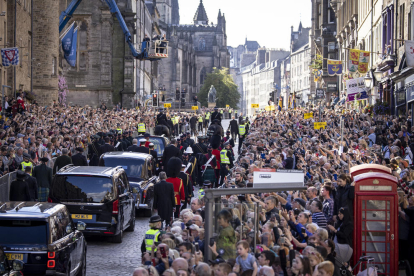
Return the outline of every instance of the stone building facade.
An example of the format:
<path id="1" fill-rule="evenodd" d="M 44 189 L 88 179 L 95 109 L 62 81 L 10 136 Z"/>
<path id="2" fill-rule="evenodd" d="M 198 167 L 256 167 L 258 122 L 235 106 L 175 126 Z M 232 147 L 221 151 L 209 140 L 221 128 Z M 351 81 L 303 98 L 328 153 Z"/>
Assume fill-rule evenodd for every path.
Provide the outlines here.
<path id="1" fill-rule="evenodd" d="M 164 60 L 158 64 L 159 68 L 158 71 L 159 76 L 158 85 L 165 87 L 166 93 L 173 98 L 176 90 L 185 91 L 185 97 L 187 102 L 192 100 L 194 96 L 198 94 L 204 82 L 207 73 L 212 72 L 214 67 L 219 68 L 225 67 L 229 69 L 230 57 L 227 48 L 226 19 L 224 14 L 219 11 L 217 18 L 217 23 L 210 22 L 204 7 L 202 0 L 201 0 L 194 17 L 193 24 L 185 25 L 182 24 L 176 25 L 177 19 L 173 16 L 171 19 L 171 23 L 160 21 L 160 27 L 162 32 L 166 34 L 169 41 L 169 58 Z M 161 7 L 160 18 L 165 17 Z M 177 13 L 173 9 L 173 15 Z"/>
<path id="2" fill-rule="evenodd" d="M 297 105 L 303 105 L 308 102 L 308 98 L 310 97 L 310 91 L 311 77 L 310 72 L 309 65 L 311 61 L 311 51 L 308 43 L 291 53 L 290 64 L 290 93 L 296 97 L 296 101 Z M 284 99 L 288 100 L 288 93 L 284 94 Z M 284 103 L 287 104 L 287 102 Z"/>

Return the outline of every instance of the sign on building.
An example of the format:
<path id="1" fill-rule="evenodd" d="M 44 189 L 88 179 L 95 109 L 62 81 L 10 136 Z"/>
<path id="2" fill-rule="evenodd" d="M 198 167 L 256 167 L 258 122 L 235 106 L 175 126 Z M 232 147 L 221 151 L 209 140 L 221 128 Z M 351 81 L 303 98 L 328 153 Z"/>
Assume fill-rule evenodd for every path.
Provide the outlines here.
<path id="1" fill-rule="evenodd" d="M 321 88 L 317 88 L 316 91 L 316 100 L 320 100 L 324 98 L 325 94 L 325 90 Z"/>
<path id="2" fill-rule="evenodd" d="M 254 171 L 253 176 L 253 188 L 261 188 L 282 187 L 291 187 L 304 188 L 304 175 L 303 171 L 286 171 L 286 172 L 278 170 L 277 172 L 272 172 Z"/>

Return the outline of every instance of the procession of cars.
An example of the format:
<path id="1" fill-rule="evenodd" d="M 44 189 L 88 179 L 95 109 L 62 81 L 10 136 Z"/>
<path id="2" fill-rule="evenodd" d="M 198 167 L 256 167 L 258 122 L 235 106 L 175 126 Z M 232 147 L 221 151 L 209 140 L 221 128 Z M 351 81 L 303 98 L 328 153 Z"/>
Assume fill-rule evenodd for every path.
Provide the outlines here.
<path id="1" fill-rule="evenodd" d="M 162 136 L 151 136 L 150 141 L 154 143 L 157 154 L 157 161 L 152 154 L 132 152 L 110 152 L 102 154 L 99 161 L 99 166 L 78 166 L 68 165 L 59 170 L 54 177 L 52 185 L 50 189 L 49 202 L 0 202 L 0 276 L 13 275 L 86 275 L 86 263 L 87 243 L 84 236 L 95 235 L 103 236 L 116 243 L 122 242 L 124 232 L 134 231 L 135 225 L 135 217 L 138 213 L 147 216 L 151 216 L 153 211 L 154 188 L 161 163 L 161 158 L 165 147 L 169 144 L 169 140 Z"/>

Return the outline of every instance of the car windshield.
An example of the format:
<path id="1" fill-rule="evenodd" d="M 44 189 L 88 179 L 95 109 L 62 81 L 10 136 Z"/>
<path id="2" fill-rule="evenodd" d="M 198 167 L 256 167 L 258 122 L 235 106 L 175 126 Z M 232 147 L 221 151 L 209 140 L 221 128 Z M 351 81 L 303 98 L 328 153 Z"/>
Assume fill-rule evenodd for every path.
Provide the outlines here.
<path id="1" fill-rule="evenodd" d="M 24 220 L 0 220 L 0 244 L 4 245 L 9 244 L 17 244 L 21 245 L 26 244 L 36 244 L 47 245 L 47 232 L 46 221 L 32 221 L 22 219 Z"/>
<path id="2" fill-rule="evenodd" d="M 119 158 L 111 156 L 109 157 L 104 157 L 104 166 L 107 167 L 115 167 L 120 166 L 124 169 L 126 173 L 128 178 L 135 179 L 142 179 L 142 168 L 144 165 L 145 159 L 131 158 L 123 158 L 121 157 Z"/>
<path id="3" fill-rule="evenodd" d="M 164 151 L 164 147 L 163 138 L 155 137 L 150 137 L 149 140 L 154 144 L 154 148 L 157 153 L 158 157 L 162 156 Z"/>
<path id="4" fill-rule="evenodd" d="M 52 192 L 52 197 L 60 202 L 82 202 L 101 203 L 105 203 L 114 199 L 114 191 L 113 186 L 112 179 L 108 177 L 92 176 L 88 175 L 82 176 L 60 175 L 55 178 L 53 183 Z"/>

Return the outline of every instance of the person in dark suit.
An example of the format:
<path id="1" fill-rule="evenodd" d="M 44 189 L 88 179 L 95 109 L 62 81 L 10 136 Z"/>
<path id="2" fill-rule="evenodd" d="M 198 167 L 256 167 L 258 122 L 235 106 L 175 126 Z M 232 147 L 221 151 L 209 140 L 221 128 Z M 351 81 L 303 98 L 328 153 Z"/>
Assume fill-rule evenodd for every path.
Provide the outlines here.
<path id="1" fill-rule="evenodd" d="M 145 145 L 147 141 L 146 139 L 140 139 L 139 142 L 140 142 L 140 146 L 138 147 L 137 148 L 135 152 L 146 153 L 146 154 L 150 154 L 150 149 L 146 147 L 145 146 Z"/>
<path id="2" fill-rule="evenodd" d="M 238 121 L 234 119 L 236 118 L 233 116 L 231 121 L 230 122 L 229 127 L 231 134 L 232 137 L 234 142 L 237 137 L 239 133 L 239 128 Z"/>
<path id="3" fill-rule="evenodd" d="M 25 167 L 26 178 L 25 181 L 28 185 L 30 197 L 31 202 L 32 201 L 37 201 L 38 199 L 38 187 L 36 178 L 35 178 L 29 175 L 32 173 L 32 168 L 30 167 Z"/>
<path id="4" fill-rule="evenodd" d="M 17 176 L 16 180 L 12 181 L 10 185 L 10 201 L 30 201 L 31 199 L 28 185 L 26 181 L 25 182 L 26 176 L 25 172 L 18 170 L 17 173 L 16 178 Z"/>
<path id="5" fill-rule="evenodd" d="M 74 150 L 78 153 L 72 156 L 72 161 L 75 166 L 88 166 L 88 163 L 86 158 L 82 153 L 84 152 L 83 148 L 79 147 Z"/>
<path id="6" fill-rule="evenodd" d="M 39 202 L 43 202 L 47 201 L 49 194 L 49 190 L 52 184 L 53 175 L 51 174 L 53 173 L 51 168 L 50 168 L 46 165 L 49 160 L 47 157 L 40 158 L 41 164 L 37 166 L 33 169 L 33 177 L 35 177 L 37 181 L 38 187 L 38 200 Z"/>
<path id="7" fill-rule="evenodd" d="M 105 143 L 104 145 L 100 146 L 100 155 L 105 154 L 103 153 L 115 151 L 114 145 L 113 147 L 110 143 L 110 139 L 109 137 L 105 137 L 104 139 Z"/>
<path id="8" fill-rule="evenodd" d="M 162 219 L 162 221 L 166 221 L 166 224 L 171 225 L 171 222 L 173 215 L 175 205 L 175 201 L 174 188 L 173 184 L 165 181 L 167 177 L 165 172 L 160 172 L 159 177 L 161 182 L 156 183 L 154 187 L 154 209 L 158 210 L 158 214 Z"/>
<path id="9" fill-rule="evenodd" d="M 214 120 L 218 120 L 218 123 L 221 127 L 222 116 L 221 112 L 220 114 L 217 107 L 214 107 L 214 111 L 211 115 L 211 122 L 214 123 Z"/>
<path id="10" fill-rule="evenodd" d="M 162 159 L 162 163 L 164 166 L 164 171 L 168 170 L 167 169 L 167 165 L 170 158 L 175 157 L 182 159 L 182 156 L 180 151 L 178 147 L 177 149 L 177 142 L 175 139 L 171 139 L 171 144 L 166 147 L 164 151 Z"/>
<path id="11" fill-rule="evenodd" d="M 71 157 L 68 156 L 68 150 L 67 148 L 63 148 L 62 151 L 62 155 L 56 158 L 56 160 L 53 167 L 53 174 L 56 174 L 60 169 L 69 164 L 72 164 L 72 160 Z"/>
<path id="12" fill-rule="evenodd" d="M 134 152 L 139 152 L 136 150 L 140 147 L 137 145 L 138 141 L 137 139 L 133 139 L 132 142 L 132 146 L 129 146 L 127 149 L 127 151 Z"/>
<path id="13" fill-rule="evenodd" d="M 92 143 L 88 145 L 88 157 L 90 161 L 89 164 L 91 166 L 98 166 L 100 154 L 99 153 L 100 144 L 99 143 L 99 138 L 101 138 L 97 135 L 93 135 L 92 138 Z"/>

